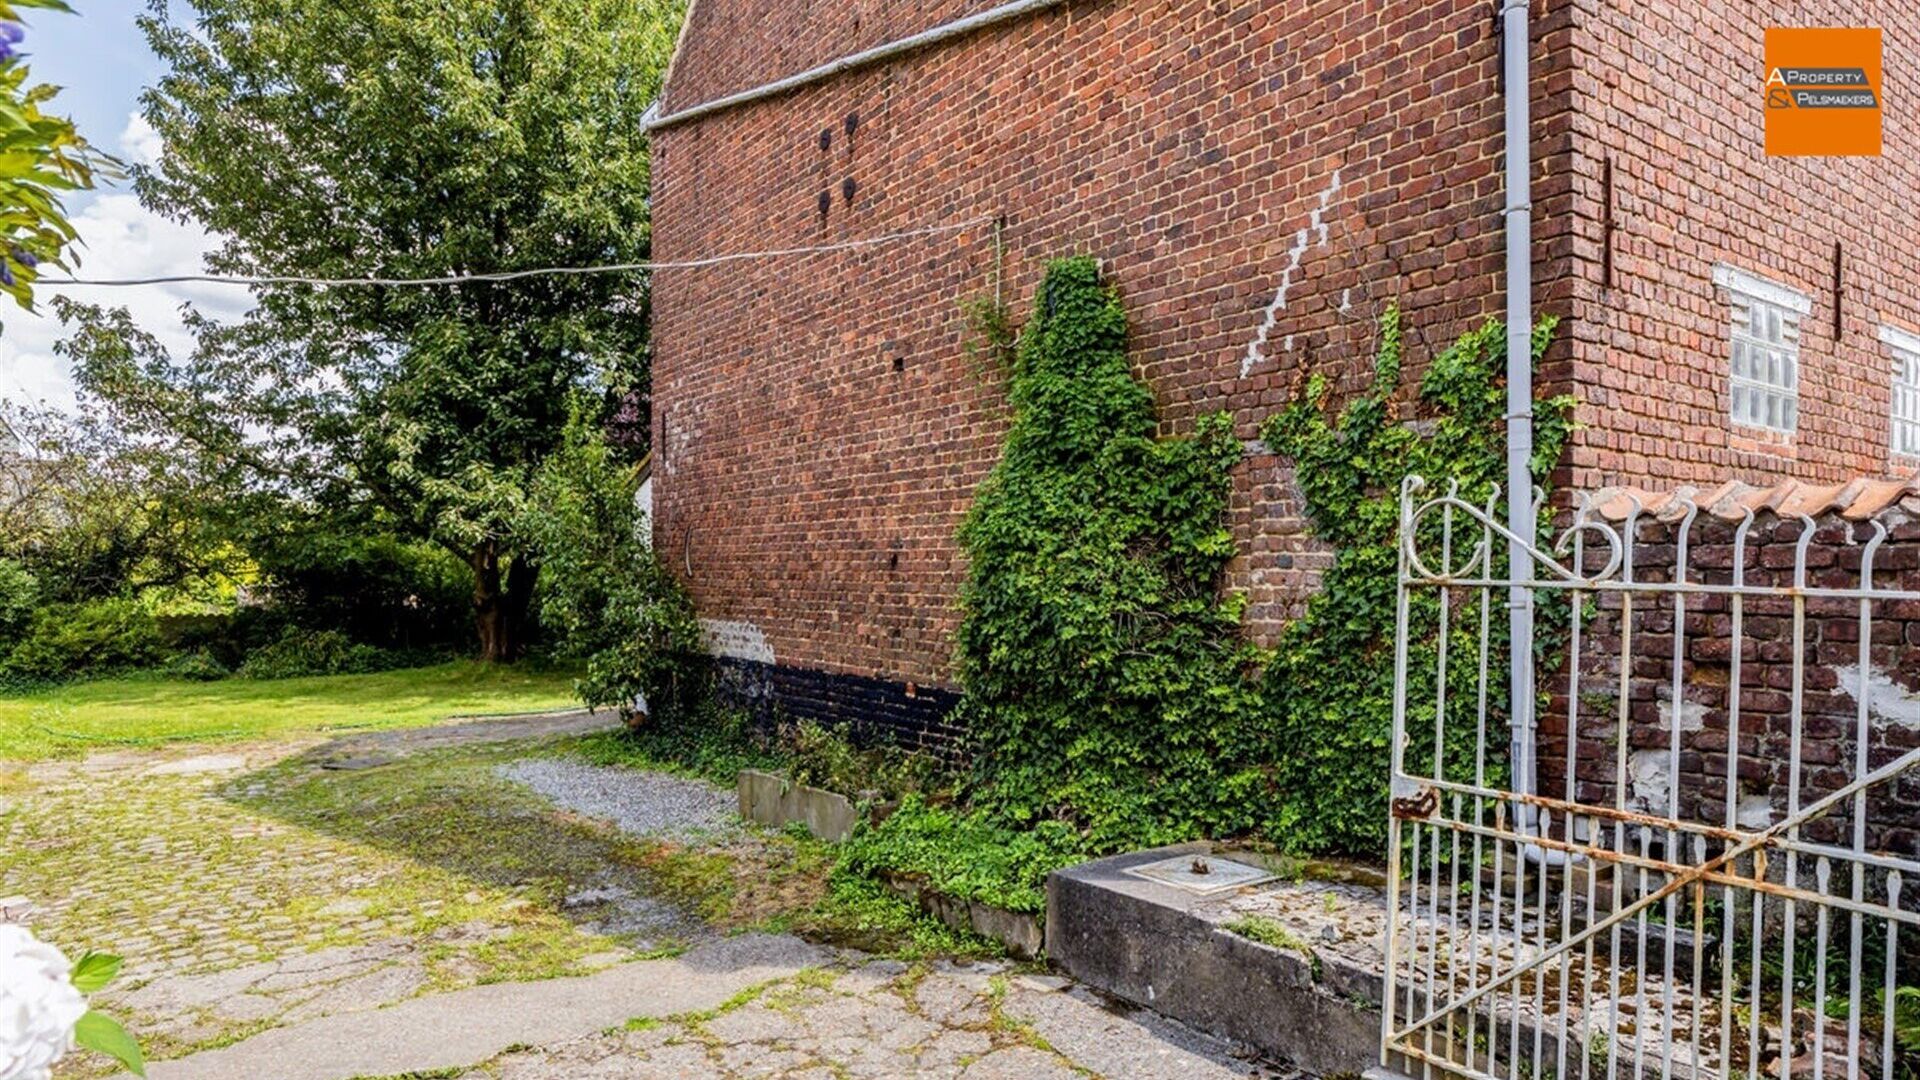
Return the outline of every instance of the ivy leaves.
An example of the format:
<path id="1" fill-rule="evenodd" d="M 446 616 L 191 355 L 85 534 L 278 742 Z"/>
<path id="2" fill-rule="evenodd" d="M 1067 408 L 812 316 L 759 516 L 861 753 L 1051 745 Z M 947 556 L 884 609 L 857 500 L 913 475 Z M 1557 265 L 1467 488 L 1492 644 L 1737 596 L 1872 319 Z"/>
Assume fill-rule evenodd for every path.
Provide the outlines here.
<path id="1" fill-rule="evenodd" d="M 1329 412 L 1325 379 L 1314 377 L 1303 398 L 1267 421 L 1261 435 L 1276 452 L 1292 457 L 1314 532 L 1336 548 L 1335 560 L 1302 618 L 1287 628 L 1267 673 L 1265 691 L 1281 753 L 1274 757 L 1274 798 L 1263 826 L 1269 837 L 1291 850 L 1376 855 L 1384 849 L 1393 692 L 1397 503 L 1402 480 L 1413 474 L 1441 484 L 1458 481 L 1463 499 L 1484 503 L 1504 477 L 1504 325 L 1493 319 L 1464 334 L 1431 362 L 1419 386 L 1420 429 L 1401 423 L 1393 406 L 1405 356 L 1401 313 L 1396 306 L 1381 315 L 1373 384 L 1334 416 Z M 1571 431 L 1572 398 L 1556 397 L 1536 402 L 1533 476 L 1544 484 Z M 1439 664 L 1437 596 L 1429 592 L 1414 599 L 1408 685 L 1433 685 Z M 1447 775 L 1473 776 L 1478 699 L 1469 692 L 1449 699 Z M 1479 660 L 1477 609 L 1455 619 L 1448 640 L 1448 677 L 1455 686 L 1474 686 Z M 1432 702 L 1412 702 L 1410 761 L 1431 760 Z M 1489 711 L 1503 728 L 1507 707 L 1504 679 L 1494 678 L 1489 683 Z M 1549 342 L 1556 321 L 1547 317 L 1534 327 L 1530 338 L 1536 364 Z M 1545 651 L 1553 635 L 1556 613 L 1544 611 L 1536 648 Z M 1504 637 L 1496 634 L 1487 661 L 1495 673 L 1505 668 Z"/>
<path id="2" fill-rule="evenodd" d="M 1489 320 L 1431 359 L 1419 385 L 1417 427 L 1395 409 L 1406 355 L 1399 309 L 1382 315 L 1372 385 L 1335 413 L 1324 377 L 1262 428 L 1268 446 L 1293 459 L 1313 529 L 1336 550 L 1319 592 L 1270 656 L 1245 642 L 1240 630 L 1245 598 L 1220 592 L 1220 576 L 1236 547 L 1225 520 L 1230 470 L 1242 454 L 1226 414 L 1203 416 L 1186 439 L 1159 439 L 1151 394 L 1131 375 L 1124 308 L 1088 258 L 1051 263 L 1013 364 L 1010 394 L 1015 412 L 1004 453 L 960 531 L 971 574 L 963 590 L 958 662 L 964 719 L 978 746 L 973 795 L 977 806 L 1004 823 L 1071 827 L 1089 852 L 1184 839 L 1259 834 L 1291 851 L 1377 854 L 1384 842 L 1392 703 L 1398 491 L 1408 474 L 1459 484 L 1463 497 L 1484 502 L 1504 475 L 1503 326 Z M 1536 403 L 1534 476 L 1543 482 L 1569 435 L 1572 400 L 1561 396 Z M 1415 604 L 1410 669 L 1413 685 L 1431 685 L 1438 669 L 1438 600 L 1430 594 Z M 1472 774 L 1475 696 L 1463 693 L 1449 701 L 1449 775 Z M 1477 621 L 1454 620 L 1446 660 L 1455 685 L 1471 685 L 1479 667 Z M 1432 704 L 1415 702 L 1413 732 L 1431 731 Z M 1531 334 L 1536 363 L 1553 333 L 1547 318 Z M 1504 683 L 1489 686 L 1489 713 L 1505 716 Z M 1554 633 L 1552 613 L 1543 612 L 1542 649 Z"/>
<path id="3" fill-rule="evenodd" d="M 1235 547 L 1225 522 L 1230 470 L 1242 453 L 1226 414 L 1202 416 L 1189 438 L 1157 440 L 1153 397 L 1130 371 L 1125 310 L 1090 258 L 1051 263 L 1014 362 L 1010 394 L 1015 413 L 1002 460 L 984 485 L 959 535 L 971 569 L 963 594 L 958 663 L 965 719 L 980 750 L 975 799 L 1016 824 L 1055 820 L 1076 828 L 1095 851 L 1182 838 L 1204 831 L 1240 831 L 1250 822 L 1247 793 L 1256 776 L 1244 747 L 1260 718 L 1253 672 L 1261 655 L 1239 637 L 1242 598 L 1218 595 L 1219 576 Z"/>

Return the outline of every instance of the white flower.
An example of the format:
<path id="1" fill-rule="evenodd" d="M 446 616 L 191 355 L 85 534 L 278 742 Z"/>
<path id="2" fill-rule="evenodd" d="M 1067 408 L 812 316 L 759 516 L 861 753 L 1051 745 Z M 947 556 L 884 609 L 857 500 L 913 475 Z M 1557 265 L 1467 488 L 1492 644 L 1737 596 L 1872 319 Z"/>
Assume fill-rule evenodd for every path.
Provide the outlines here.
<path id="1" fill-rule="evenodd" d="M 73 1028 L 88 1008 L 85 997 L 70 982 L 71 962 L 57 949 L 36 939 L 24 926 L 0 923 L 0 1080 L 48 1080 L 53 1064 L 74 1047 Z"/>

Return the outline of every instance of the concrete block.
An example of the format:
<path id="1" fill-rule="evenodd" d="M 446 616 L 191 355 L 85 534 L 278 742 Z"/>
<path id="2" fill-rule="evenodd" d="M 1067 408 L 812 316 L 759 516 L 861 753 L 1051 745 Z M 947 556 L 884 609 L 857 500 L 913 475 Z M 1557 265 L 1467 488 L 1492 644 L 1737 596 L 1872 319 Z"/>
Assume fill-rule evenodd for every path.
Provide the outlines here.
<path id="1" fill-rule="evenodd" d="M 858 819 L 858 809 L 848 797 L 833 792 L 794 783 L 783 775 L 757 770 L 742 770 L 737 779 L 739 810 L 742 817 L 777 828 L 801 821 L 813 836 L 831 842 L 844 842 L 851 833 Z"/>
<path id="2" fill-rule="evenodd" d="M 1187 852 L 1207 852 L 1210 845 L 1197 843 L 1114 856 L 1056 872 L 1049 877 L 1046 937 L 1050 959 L 1072 976 L 1107 993 L 1288 1060 L 1314 1074 L 1358 1072 L 1378 1064 L 1380 977 L 1319 957 L 1271 947 L 1224 930 L 1192 911 L 1203 899 L 1187 891 L 1124 873 L 1126 869 Z"/>

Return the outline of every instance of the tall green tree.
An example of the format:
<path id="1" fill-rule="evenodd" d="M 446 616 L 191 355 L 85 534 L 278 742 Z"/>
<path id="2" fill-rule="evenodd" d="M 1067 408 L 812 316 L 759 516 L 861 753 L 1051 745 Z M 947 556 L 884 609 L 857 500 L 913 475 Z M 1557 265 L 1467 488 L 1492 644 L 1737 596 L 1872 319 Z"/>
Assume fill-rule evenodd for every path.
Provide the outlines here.
<path id="1" fill-rule="evenodd" d="M 143 28 L 170 72 L 143 96 L 145 116 L 165 142 L 160 164 L 134 170 L 143 203 L 174 218 L 197 220 L 224 240 L 209 262 L 216 272 L 256 276 L 411 278 L 642 261 L 649 251 L 647 145 L 640 118 L 655 97 L 682 11 L 677 0 L 191 0 L 177 12 L 156 0 Z M 644 276 L 615 273 L 407 287 L 258 285 L 254 311 L 234 324 L 194 319 L 199 348 L 184 359 L 125 345 L 112 313 L 70 305 L 64 313 L 85 324 L 72 349 L 80 382 L 152 429 L 186 437 L 199 451 L 242 466 L 254 483 L 332 503 L 373 501 L 414 534 L 445 546 L 471 568 L 480 654 L 503 661 L 521 652 L 539 564 L 514 526 L 540 463 L 560 445 L 570 398 L 584 391 L 606 402 L 645 400 L 649 300 Z"/>

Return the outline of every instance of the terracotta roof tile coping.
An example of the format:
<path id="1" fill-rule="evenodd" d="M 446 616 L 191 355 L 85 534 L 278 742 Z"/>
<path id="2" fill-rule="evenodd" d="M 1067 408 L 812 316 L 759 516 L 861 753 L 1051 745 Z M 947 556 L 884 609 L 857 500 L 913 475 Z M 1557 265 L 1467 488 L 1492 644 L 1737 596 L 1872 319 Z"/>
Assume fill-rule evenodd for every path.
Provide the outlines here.
<path id="1" fill-rule="evenodd" d="M 1657 493 L 1634 487 L 1606 487 L 1592 493 L 1592 512 L 1610 521 L 1625 521 L 1638 499 L 1641 516 L 1673 521 L 1683 516 L 1686 500 L 1691 498 L 1700 511 L 1726 521 L 1740 521 L 1744 511 L 1771 512 L 1780 517 L 1815 516 L 1832 513 L 1853 521 L 1866 521 L 1895 505 L 1920 515 L 1920 469 L 1907 477 L 1859 478 L 1835 485 L 1817 485 L 1788 480 L 1768 486 L 1756 486 L 1732 479 L 1704 493 L 1691 485 Z"/>

